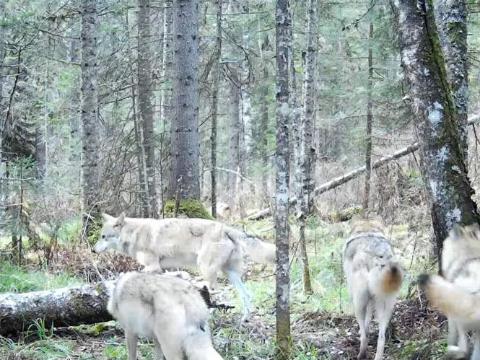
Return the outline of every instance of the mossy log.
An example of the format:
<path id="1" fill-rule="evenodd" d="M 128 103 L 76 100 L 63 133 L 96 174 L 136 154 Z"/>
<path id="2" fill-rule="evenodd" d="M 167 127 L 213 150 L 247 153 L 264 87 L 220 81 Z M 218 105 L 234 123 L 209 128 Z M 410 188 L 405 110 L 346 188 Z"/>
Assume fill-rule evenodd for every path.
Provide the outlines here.
<path id="1" fill-rule="evenodd" d="M 110 289 L 114 286 L 114 281 L 107 281 L 96 284 L 65 288 L 48 291 L 38 291 L 26 293 L 8 293 L 0 294 L 0 336 L 13 335 L 23 331 L 31 330 L 33 326 L 41 320 L 42 324 L 46 328 L 89 324 L 107 321 L 112 319 L 106 308 Z"/>

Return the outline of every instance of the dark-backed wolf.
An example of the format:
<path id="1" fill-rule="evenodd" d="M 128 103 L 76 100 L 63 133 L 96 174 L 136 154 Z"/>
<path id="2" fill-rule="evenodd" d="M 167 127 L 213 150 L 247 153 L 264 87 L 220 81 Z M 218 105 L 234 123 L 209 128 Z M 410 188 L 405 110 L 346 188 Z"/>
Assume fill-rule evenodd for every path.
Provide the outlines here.
<path id="1" fill-rule="evenodd" d="M 275 259 L 275 246 L 217 221 L 198 219 L 179 219 L 175 218 L 163 219 L 128 218 L 123 214 L 117 218 L 104 214 L 104 221 L 99 240 L 94 247 L 94 252 L 100 252 L 110 248 L 135 258 L 138 262 L 146 267 L 146 271 L 155 271 L 164 268 L 174 268 L 197 267 L 211 289 L 216 288 L 218 272 L 222 271 L 227 274 L 229 280 L 242 297 L 244 318 L 248 316 L 250 308 L 250 297 L 241 279 L 243 271 L 243 257 L 245 253 L 253 260 L 260 263 L 273 263 Z"/>
<path id="2" fill-rule="evenodd" d="M 441 311 L 447 316 L 449 328 L 448 345 L 448 357 L 459 359 L 467 358 L 469 351 L 467 332 L 472 331 L 474 344 L 471 360 L 480 360 L 480 230 L 478 225 L 472 225 L 461 228 L 456 226 L 449 234 L 443 245 L 442 256 L 442 276 L 432 275 L 420 275 L 419 280 L 420 286 L 424 289 L 430 303 Z"/>
<path id="3" fill-rule="evenodd" d="M 369 325 L 374 311 L 379 325 L 379 333 L 375 360 L 382 360 L 385 344 L 385 334 L 403 278 L 403 272 L 401 267 L 395 259 L 390 241 L 385 236 L 382 225 L 375 221 L 357 220 L 353 222 L 351 233 L 345 244 L 343 254 L 343 266 L 350 294 L 352 298 L 355 314 L 360 330 L 360 348 L 358 359 L 366 359 L 367 351 Z"/>
<path id="4" fill-rule="evenodd" d="M 137 344 L 138 336 L 153 339 L 158 359 L 175 360 L 222 360 L 222 358 L 214 348 L 212 344 L 208 322 L 209 314 L 207 306 L 198 289 L 188 281 L 169 273 L 164 274 L 132 272 L 121 275 L 113 289 L 107 306 L 108 310 L 124 329 L 127 344 L 129 360 L 136 360 Z"/>

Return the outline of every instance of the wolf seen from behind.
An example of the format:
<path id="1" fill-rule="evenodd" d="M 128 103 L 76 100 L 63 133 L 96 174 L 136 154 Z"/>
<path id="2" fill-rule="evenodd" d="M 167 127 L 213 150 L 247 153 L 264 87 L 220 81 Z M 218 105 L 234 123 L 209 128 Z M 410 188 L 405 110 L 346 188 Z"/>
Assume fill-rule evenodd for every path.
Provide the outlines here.
<path id="1" fill-rule="evenodd" d="M 246 253 L 253 261 L 261 263 L 273 263 L 275 259 L 275 246 L 220 222 L 211 220 L 188 218 L 170 218 L 166 219 L 130 218 L 123 214 L 116 218 L 103 213 L 104 220 L 100 238 L 92 250 L 99 252 L 112 249 L 133 257 L 141 264 L 145 266 L 145 271 L 156 271 L 171 268 L 182 268 L 197 267 L 204 279 L 208 283 L 210 290 L 216 288 L 218 272 L 223 272 L 227 275 L 229 280 L 239 293 L 243 303 L 243 319 L 247 319 L 250 308 L 250 296 L 243 283 L 241 277 L 243 270 L 243 258 Z"/>
<path id="2" fill-rule="evenodd" d="M 154 273 L 129 272 L 121 275 L 113 289 L 107 306 L 108 310 L 124 329 L 127 345 L 129 360 L 137 360 L 137 337 L 145 337 L 154 340 L 157 359 L 176 360 L 221 360 L 222 358 L 212 345 L 208 322 L 209 314 L 207 306 L 198 289 L 188 281 L 171 273 L 162 274 Z"/>
<path id="3" fill-rule="evenodd" d="M 343 255 L 343 265 L 348 287 L 353 303 L 355 315 L 360 329 L 360 350 L 358 354 L 358 359 L 365 359 L 367 355 L 368 335 L 369 326 L 374 312 L 379 325 L 379 333 L 375 360 L 379 360 L 383 358 L 385 343 L 385 335 L 403 278 L 403 270 L 395 259 L 390 241 L 385 236 L 382 224 L 378 221 L 357 219 L 353 220 L 351 233 L 344 246 Z"/>
<path id="4" fill-rule="evenodd" d="M 467 333 L 471 330 L 473 341 L 473 350 L 470 360 L 480 360 L 480 229 L 477 224 L 464 227 L 455 226 L 450 232 L 443 245 L 442 256 L 442 276 L 422 274 L 419 278 L 419 283 L 425 292 L 430 304 L 444 313 L 448 319 L 448 345 L 447 356 L 454 359 L 468 359 L 469 349 Z"/>

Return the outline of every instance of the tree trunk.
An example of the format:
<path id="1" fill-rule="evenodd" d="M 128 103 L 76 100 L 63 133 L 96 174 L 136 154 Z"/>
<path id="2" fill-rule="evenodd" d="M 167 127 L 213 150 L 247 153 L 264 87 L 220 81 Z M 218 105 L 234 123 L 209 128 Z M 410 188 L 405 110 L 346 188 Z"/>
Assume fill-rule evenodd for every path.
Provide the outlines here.
<path id="1" fill-rule="evenodd" d="M 373 40 L 373 23 L 370 21 L 369 30 L 368 59 L 368 70 L 367 93 L 367 108 L 366 131 L 365 165 L 366 170 L 365 175 L 364 194 L 363 205 L 363 209 L 364 213 L 368 210 L 369 204 L 371 180 L 371 167 L 372 145 L 372 126 L 373 124 L 372 99 L 373 66 L 372 44 Z"/>
<path id="2" fill-rule="evenodd" d="M 142 163 L 144 169 L 143 174 L 145 178 L 142 180 L 143 190 L 146 196 L 148 206 L 144 211 L 144 217 L 157 218 L 158 214 L 156 194 L 155 167 L 155 147 L 154 120 L 152 104 L 152 74 L 151 63 L 153 57 L 150 44 L 152 40 L 150 25 L 150 0 L 138 0 L 137 24 L 138 28 L 137 72 L 138 88 L 138 112 L 140 123 L 138 128 L 140 136 L 143 156 Z"/>
<path id="3" fill-rule="evenodd" d="M 437 2 L 435 15 L 442 47 L 446 63 L 447 78 L 451 88 L 454 102 L 457 109 L 461 133 L 460 134 L 461 145 L 465 152 L 464 156 L 466 164 L 468 159 L 468 130 L 466 125 L 468 120 L 468 79 L 467 38 L 467 20 L 468 12 L 467 5 L 465 0 L 459 0 L 453 1 L 441 0 Z"/>
<path id="4" fill-rule="evenodd" d="M 269 116 L 268 102 L 269 92 L 269 80 L 268 63 L 264 53 L 269 44 L 269 39 L 267 34 L 265 34 L 263 39 L 259 43 L 260 60 L 262 64 L 262 75 L 260 89 L 260 123 L 258 127 L 258 134 L 251 136 L 258 141 L 256 146 L 259 151 L 260 161 L 262 166 L 261 173 L 262 204 L 268 204 L 268 169 L 269 165 L 268 152 L 268 139 L 267 132 L 268 134 Z"/>
<path id="5" fill-rule="evenodd" d="M 98 75 L 97 64 L 97 46 L 96 42 L 97 22 L 97 8 L 96 0 L 82 0 L 82 30 L 81 34 L 82 46 L 82 59 L 81 63 L 82 77 L 82 85 L 81 89 L 82 97 L 81 110 L 82 128 L 83 132 L 82 137 L 82 168 L 83 174 L 82 178 L 83 202 L 83 218 L 84 228 L 83 235 L 89 237 L 94 230 L 92 226 L 100 216 L 99 175 L 99 159 L 98 155 L 99 143 L 98 120 L 98 105 L 97 82 Z"/>
<path id="6" fill-rule="evenodd" d="M 313 293 L 311 282 L 306 247 L 305 230 L 307 218 L 311 211 L 313 201 L 312 194 L 314 187 L 314 179 L 313 179 L 315 159 L 315 151 L 313 141 L 314 124 L 315 114 L 315 100 L 316 96 L 315 91 L 316 43 L 316 33 L 315 28 L 317 25 L 317 0 L 309 0 L 307 12 L 307 47 L 305 55 L 304 96 L 302 116 L 301 137 L 301 178 L 300 207 L 300 250 L 303 266 L 303 277 L 304 293 L 309 294 Z"/>
<path id="7" fill-rule="evenodd" d="M 3 117 L 5 106 L 3 99 L 3 87 L 5 79 L 4 76 L 4 71 L 3 67 L 5 60 L 6 51 L 5 44 L 6 41 L 5 36 L 5 26 L 0 26 L 0 63 L 2 66 L 0 69 L 0 113 Z M 0 19 L 3 23 L 5 20 L 5 0 L 0 0 Z"/>
<path id="8" fill-rule="evenodd" d="M 238 70 L 235 64 L 231 68 L 231 77 L 229 85 L 229 97 L 230 103 L 229 107 L 230 113 L 229 117 L 230 123 L 228 127 L 229 131 L 228 150 L 228 158 L 227 156 L 228 166 L 232 171 L 227 174 L 227 187 L 229 190 L 229 205 L 231 209 L 237 210 L 236 198 L 237 186 L 237 173 L 239 172 L 240 162 L 240 134 L 241 130 L 240 126 L 240 95 Z"/>
<path id="9" fill-rule="evenodd" d="M 66 288 L 50 291 L 39 291 L 19 294 L 15 293 L 0 294 L 0 336 L 6 336 L 16 334 L 22 331 L 26 331 L 40 319 L 44 322 L 45 328 L 89 324 L 107 321 L 112 319 L 106 308 L 109 292 L 113 287 L 114 281 L 108 281 L 93 285 L 86 285 L 78 287 Z"/>
<path id="10" fill-rule="evenodd" d="M 161 79 L 162 80 L 160 106 L 160 120 L 163 127 L 167 121 L 172 121 L 171 116 L 172 112 L 171 105 L 171 93 L 172 89 L 169 85 L 168 79 L 172 71 L 172 60 L 173 30 L 173 0 L 164 0 L 163 27 L 163 36 L 162 47 L 163 45 L 162 56 Z"/>
<path id="11" fill-rule="evenodd" d="M 217 214 L 217 134 L 217 126 L 218 104 L 218 97 L 221 74 L 221 66 L 222 34 L 222 14 L 223 0 L 216 0 L 217 13 L 216 16 L 216 40 L 215 69 L 213 73 L 212 96 L 211 121 L 212 121 L 210 138 L 211 144 L 211 212 L 213 217 L 216 218 Z"/>
<path id="12" fill-rule="evenodd" d="M 200 199 L 199 174 L 199 140 L 198 117 L 198 48 L 199 44 L 198 31 L 198 0 L 174 0 L 174 91 L 175 95 L 173 101 L 175 113 L 171 128 L 171 172 L 168 196 L 171 199 Z"/>
<path id="13" fill-rule="evenodd" d="M 421 169 L 431 204 L 431 213 L 439 262 L 443 242 L 451 228 L 458 223 L 463 225 L 478 223 L 480 219 L 475 202 L 471 198 L 474 192 L 470 184 L 465 163 L 465 143 L 462 139 L 466 124 L 459 121 L 458 112 L 447 79 L 444 59 L 434 18 L 432 0 L 411 0 L 407 1 L 395 1 L 399 33 L 402 62 L 412 101 L 412 109 L 416 116 L 416 129 L 420 144 L 421 160 Z"/>
<path id="14" fill-rule="evenodd" d="M 277 108 L 276 115 L 277 120 L 276 141 L 276 152 L 275 156 L 276 168 L 275 225 L 277 267 L 276 272 L 276 324 L 277 360 L 290 359 L 290 321 L 289 298 L 290 287 L 289 242 L 289 226 L 288 222 L 289 206 L 289 131 L 291 112 L 289 94 L 289 66 L 291 59 L 290 49 L 292 40 L 290 27 L 291 23 L 290 5 L 288 0 L 276 0 L 276 66 L 277 70 L 276 79 L 276 104 Z"/>

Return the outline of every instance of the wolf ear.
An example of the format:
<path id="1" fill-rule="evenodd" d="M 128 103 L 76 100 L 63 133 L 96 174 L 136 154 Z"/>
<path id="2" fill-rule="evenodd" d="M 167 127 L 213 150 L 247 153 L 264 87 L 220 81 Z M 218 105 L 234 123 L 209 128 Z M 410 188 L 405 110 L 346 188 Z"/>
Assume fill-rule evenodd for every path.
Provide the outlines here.
<path id="1" fill-rule="evenodd" d="M 450 232 L 450 236 L 454 239 L 456 240 L 463 237 L 463 228 L 458 224 L 454 224 Z"/>
<path id="2" fill-rule="evenodd" d="M 102 217 L 104 222 L 107 222 L 112 220 L 115 219 L 114 217 L 105 213 L 102 213 Z"/>
<path id="3" fill-rule="evenodd" d="M 122 227 L 124 225 L 125 221 L 125 212 L 122 212 L 118 218 L 117 218 L 114 226 L 117 227 Z"/>

